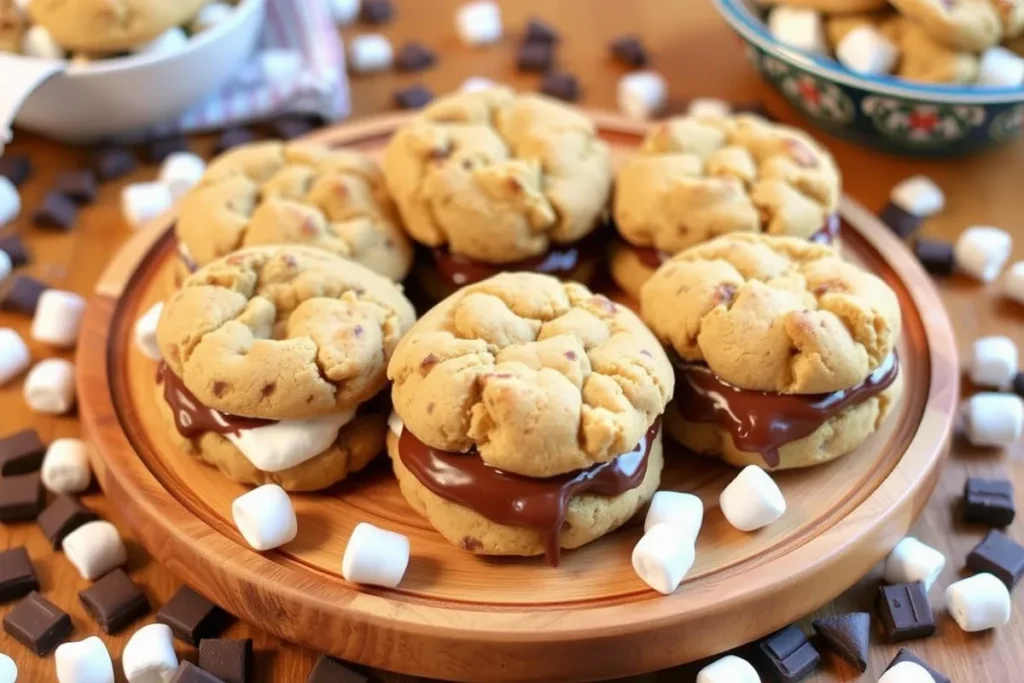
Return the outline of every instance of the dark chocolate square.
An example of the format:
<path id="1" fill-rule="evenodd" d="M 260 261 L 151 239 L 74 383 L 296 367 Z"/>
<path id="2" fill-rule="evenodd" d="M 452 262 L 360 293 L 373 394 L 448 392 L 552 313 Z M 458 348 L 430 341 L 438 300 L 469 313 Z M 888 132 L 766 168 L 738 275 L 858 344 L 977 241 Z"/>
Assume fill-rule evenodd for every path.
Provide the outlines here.
<path id="1" fill-rule="evenodd" d="M 644 67 L 648 61 L 648 56 L 646 50 L 638 37 L 634 36 L 623 36 L 613 41 L 609 47 L 611 53 L 614 58 L 627 66 L 634 68 Z"/>
<path id="2" fill-rule="evenodd" d="M 431 49 L 419 42 L 412 41 L 405 44 L 399 51 L 395 59 L 395 66 L 399 71 L 410 72 L 420 71 L 428 68 L 432 66 L 436 63 L 436 54 Z"/>
<path id="3" fill-rule="evenodd" d="M 557 43 L 560 38 L 555 29 L 541 19 L 533 17 L 529 20 L 525 31 L 524 38 L 525 42 L 534 42 Z"/>
<path id="4" fill-rule="evenodd" d="M 55 190 L 48 193 L 32 215 L 33 224 L 41 228 L 66 231 L 74 227 L 77 220 L 78 211 L 75 201 Z"/>
<path id="5" fill-rule="evenodd" d="M 182 660 L 178 670 L 171 679 L 170 683 L 226 683 L 214 675 L 198 667 L 186 660 Z"/>
<path id="6" fill-rule="evenodd" d="M 32 173 L 33 169 L 30 159 L 28 157 L 20 155 L 6 155 L 0 157 L 0 176 L 6 177 L 15 187 L 19 187 L 28 180 Z"/>
<path id="7" fill-rule="evenodd" d="M 1018 372 L 1015 376 L 1012 383 L 1012 389 L 1015 394 L 1024 398 L 1024 372 Z"/>
<path id="8" fill-rule="evenodd" d="M 94 171 L 87 169 L 67 171 L 58 174 L 53 189 L 78 204 L 90 204 L 96 201 L 98 193 L 98 181 Z"/>
<path id="9" fill-rule="evenodd" d="M 146 156 L 148 161 L 153 164 L 161 164 L 170 156 L 175 153 L 189 151 L 189 146 L 187 138 L 183 134 L 175 133 L 150 140 L 147 144 L 146 149 Z"/>
<path id="10" fill-rule="evenodd" d="M 55 549 L 61 549 L 64 538 L 73 531 L 84 524 L 97 519 L 96 513 L 82 505 L 77 497 L 66 494 L 61 494 L 38 515 L 37 522 L 43 533 Z"/>
<path id="11" fill-rule="evenodd" d="M 980 523 L 996 527 L 1005 527 L 1011 524 L 1015 517 L 1015 508 L 1012 483 L 1005 479 L 968 478 L 965 483 L 963 497 L 963 521 Z"/>
<path id="12" fill-rule="evenodd" d="M 919 238 L 915 241 L 914 252 L 920 262 L 926 271 L 933 275 L 940 276 L 949 276 L 953 275 L 955 262 L 953 244 L 945 241 Z"/>
<path id="13" fill-rule="evenodd" d="M 879 215 L 880 220 L 886 225 L 895 233 L 902 238 L 906 238 L 918 231 L 922 223 L 922 218 L 908 212 L 902 208 L 895 204 L 890 202 L 882 210 Z"/>
<path id="14" fill-rule="evenodd" d="M 252 659 L 252 639 L 202 639 L 199 646 L 199 667 L 204 670 L 216 676 L 225 683 L 247 683 Z"/>
<path id="15" fill-rule="evenodd" d="M 224 130 L 218 138 L 214 148 L 215 154 L 220 154 L 236 147 L 254 142 L 257 138 L 253 132 L 245 128 L 233 127 Z"/>
<path id="16" fill-rule="evenodd" d="M 149 601 L 141 590 L 122 569 L 115 569 L 98 580 L 78 595 L 84 607 L 107 634 L 116 633 L 147 613 L 150 608 Z"/>
<path id="17" fill-rule="evenodd" d="M 24 547 L 16 547 L 0 552 L 0 603 L 5 603 L 24 596 L 31 592 L 39 589 L 39 582 L 33 565 Z"/>
<path id="18" fill-rule="evenodd" d="M 877 603 L 882 626 L 888 642 L 893 642 L 930 636 L 936 632 L 936 623 L 927 599 L 927 595 L 922 582 L 917 582 L 893 585 L 884 585 L 880 587 Z"/>
<path id="19" fill-rule="evenodd" d="M 327 656 L 321 655 L 315 664 L 307 679 L 307 683 L 368 683 L 369 678 L 338 660 Z"/>
<path id="20" fill-rule="evenodd" d="M 92 154 L 93 166 L 100 180 L 105 182 L 115 180 L 128 174 L 136 169 L 137 163 L 134 154 L 127 148 L 115 145 L 104 145 L 95 149 Z"/>
<path id="21" fill-rule="evenodd" d="M 361 12 L 360 16 L 363 21 L 373 24 L 383 24 L 392 20 L 394 13 L 392 3 L 388 0 L 363 0 Z"/>
<path id="22" fill-rule="evenodd" d="M 434 97 L 433 93 L 429 89 L 422 85 L 418 84 L 396 91 L 394 97 L 395 104 L 401 109 L 414 109 L 422 107 L 429 103 Z"/>
<path id="23" fill-rule="evenodd" d="M 1024 547 L 999 530 L 992 530 L 986 536 L 970 553 L 967 558 L 966 564 L 968 568 L 976 572 L 988 572 L 1000 579 L 1011 591 L 1024 573 Z"/>
<path id="24" fill-rule="evenodd" d="M 526 42 L 521 45 L 517 57 L 517 68 L 522 71 L 537 72 L 546 72 L 551 69 L 554 62 L 554 49 L 552 43 L 542 42 Z"/>
<path id="25" fill-rule="evenodd" d="M 762 640 L 759 644 L 760 657 L 764 668 L 771 678 L 782 683 L 800 680 L 816 668 L 821 656 L 796 625 L 790 625 Z"/>
<path id="26" fill-rule="evenodd" d="M 45 494 L 39 472 L 34 472 L 27 474 L 0 477 L 0 521 L 5 523 L 35 519 L 42 509 L 45 503 Z"/>
<path id="27" fill-rule="evenodd" d="M 292 140 L 304 136 L 316 129 L 319 125 L 318 119 L 309 116 L 297 115 L 286 115 L 274 119 L 271 123 L 271 127 L 276 138 L 284 140 Z"/>
<path id="28" fill-rule="evenodd" d="M 33 591 L 14 606 L 3 619 L 3 626 L 6 633 L 37 655 L 42 657 L 68 638 L 72 630 L 72 623 L 69 615 L 58 608 L 37 592 Z"/>
<path id="29" fill-rule="evenodd" d="M 47 447 L 40 439 L 36 430 L 29 428 L 11 434 L 0 440 L 0 474 L 5 476 L 29 473 L 40 469 Z"/>
<path id="30" fill-rule="evenodd" d="M 925 661 L 909 650 L 905 648 L 901 648 L 895 657 L 886 668 L 887 671 L 897 664 L 904 661 L 909 661 L 917 664 L 926 670 L 934 680 L 934 683 L 951 683 L 951 679 L 935 669 Z"/>
<path id="31" fill-rule="evenodd" d="M 0 237 L 0 250 L 7 253 L 14 267 L 18 267 L 26 264 L 30 261 L 31 256 L 20 234 L 14 233 Z"/>
<path id="32" fill-rule="evenodd" d="M 574 102 L 580 97 L 580 90 L 578 82 L 575 76 L 571 74 L 562 72 L 549 72 L 544 76 L 541 87 L 541 92 L 545 94 L 565 101 Z"/>
<path id="33" fill-rule="evenodd" d="M 182 586 L 175 594 L 156 614 L 156 621 L 168 625 L 176 637 L 196 647 L 202 639 L 216 637 L 227 625 L 231 617 L 213 603 L 186 586 Z"/>
<path id="34" fill-rule="evenodd" d="M 34 316 L 41 294 L 50 287 L 35 278 L 23 275 L 15 275 L 10 286 L 0 300 L 0 310 L 15 311 L 30 316 Z"/>

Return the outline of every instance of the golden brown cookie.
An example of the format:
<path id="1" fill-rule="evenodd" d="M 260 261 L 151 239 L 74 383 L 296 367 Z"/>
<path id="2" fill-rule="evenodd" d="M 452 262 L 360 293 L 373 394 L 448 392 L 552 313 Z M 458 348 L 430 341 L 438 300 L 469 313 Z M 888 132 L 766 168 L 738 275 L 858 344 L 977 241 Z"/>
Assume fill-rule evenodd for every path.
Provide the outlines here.
<path id="1" fill-rule="evenodd" d="M 828 14 L 845 15 L 882 9 L 888 6 L 889 0 L 758 0 L 761 5 L 781 5 L 811 9 Z"/>
<path id="2" fill-rule="evenodd" d="M 15 0 L 0 0 L 0 52 L 20 53 L 22 49 L 22 37 L 26 28 L 24 19 Z"/>
<path id="3" fill-rule="evenodd" d="M 1020 34 L 1020 19 L 1019 0 L 890 0 L 898 11 L 912 23 L 918 26 L 933 40 L 954 51 L 971 52 L 980 52 L 999 43 L 1003 37 Z"/>
<path id="4" fill-rule="evenodd" d="M 971 52 L 952 48 L 935 40 L 921 27 L 902 18 L 897 21 L 899 41 L 902 54 L 897 73 L 900 77 L 913 81 L 929 83 L 970 83 L 977 80 L 980 64 L 978 56 Z"/>
<path id="5" fill-rule="evenodd" d="M 32 0 L 28 7 L 32 21 L 47 28 L 59 44 L 71 51 L 106 53 L 126 51 L 150 41 L 172 27 L 187 24 L 207 0 Z"/>

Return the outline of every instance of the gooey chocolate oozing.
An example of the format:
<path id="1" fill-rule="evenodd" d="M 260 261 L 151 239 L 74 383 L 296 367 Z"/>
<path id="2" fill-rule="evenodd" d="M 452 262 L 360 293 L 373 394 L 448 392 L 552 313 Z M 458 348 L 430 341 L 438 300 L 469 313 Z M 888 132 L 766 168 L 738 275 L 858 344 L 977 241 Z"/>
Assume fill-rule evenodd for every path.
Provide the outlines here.
<path id="1" fill-rule="evenodd" d="M 638 487 L 646 476 L 649 452 L 660 428 L 660 416 L 634 449 L 609 461 L 587 469 L 547 478 L 534 478 L 506 472 L 485 464 L 475 450 L 465 453 L 447 452 L 428 447 L 407 429 L 403 430 L 398 442 L 398 452 L 403 465 L 428 489 L 442 498 L 464 506 L 499 524 L 534 529 L 543 536 L 547 564 L 557 566 L 560 560 L 561 538 L 570 499 L 586 494 L 614 497 Z"/>
<path id="2" fill-rule="evenodd" d="M 277 423 L 273 420 L 244 417 L 221 412 L 203 405 L 185 386 L 180 378 L 172 372 L 166 363 L 160 362 L 158 369 L 158 382 L 162 382 L 164 387 L 164 398 L 172 410 L 176 428 L 183 437 L 191 439 L 196 438 L 207 432 L 222 434 L 236 434 L 243 430 L 255 429 Z"/>
<path id="3" fill-rule="evenodd" d="M 777 467 L 780 462 L 779 447 L 810 435 L 832 417 L 846 409 L 880 393 L 891 385 L 899 373 L 899 363 L 896 354 L 892 354 L 862 382 L 849 389 L 823 394 L 784 394 L 740 389 L 720 379 L 705 365 L 685 362 L 674 352 L 669 354 L 680 373 L 674 403 L 684 420 L 696 423 L 717 423 L 729 430 L 736 447 L 742 451 L 759 453 L 769 467 Z"/>

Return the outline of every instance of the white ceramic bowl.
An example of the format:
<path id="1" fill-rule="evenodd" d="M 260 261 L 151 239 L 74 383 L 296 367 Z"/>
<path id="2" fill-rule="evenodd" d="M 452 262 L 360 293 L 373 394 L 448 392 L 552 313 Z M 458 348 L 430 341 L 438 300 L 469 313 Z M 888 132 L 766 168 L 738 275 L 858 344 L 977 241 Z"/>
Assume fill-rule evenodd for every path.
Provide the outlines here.
<path id="1" fill-rule="evenodd" d="M 182 50 L 167 54 L 142 54 L 99 61 L 55 75 L 44 83 L 25 101 L 15 120 L 19 127 L 67 142 L 84 143 L 147 128 L 173 119 L 228 80 L 252 54 L 263 24 L 265 0 L 244 0 L 226 21 L 199 34 Z"/>

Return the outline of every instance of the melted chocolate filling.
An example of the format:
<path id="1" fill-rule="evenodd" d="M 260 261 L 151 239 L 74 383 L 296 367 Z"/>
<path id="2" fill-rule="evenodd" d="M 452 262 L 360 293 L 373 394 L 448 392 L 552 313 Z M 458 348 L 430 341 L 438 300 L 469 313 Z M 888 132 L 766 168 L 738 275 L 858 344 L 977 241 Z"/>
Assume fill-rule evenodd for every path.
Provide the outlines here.
<path id="1" fill-rule="evenodd" d="M 660 416 L 634 449 L 611 460 L 587 469 L 547 478 L 534 478 L 506 472 L 486 465 L 474 449 L 467 453 L 446 452 L 429 447 L 404 428 L 399 440 L 398 453 L 404 466 L 428 489 L 442 498 L 464 506 L 499 524 L 533 529 L 543 535 L 547 564 L 557 566 L 560 559 L 560 543 L 569 502 L 574 497 L 587 494 L 614 497 L 637 487 L 644 481 L 651 446 L 660 428 Z"/>
<path id="2" fill-rule="evenodd" d="M 160 362 L 158 369 L 158 381 L 164 384 L 164 398 L 172 410 L 177 431 L 184 437 L 190 439 L 197 438 L 208 432 L 223 434 L 236 434 L 243 430 L 254 429 L 274 424 L 275 420 L 244 417 L 221 412 L 203 405 L 185 386 L 180 378 L 172 372 L 166 363 Z"/>
<path id="3" fill-rule="evenodd" d="M 774 468 L 780 464 L 779 447 L 811 434 L 832 417 L 846 409 L 880 393 L 892 384 L 900 370 L 897 355 L 892 354 L 862 382 L 852 388 L 824 394 L 785 394 L 740 389 L 720 379 L 705 365 L 685 362 L 674 353 L 669 353 L 679 372 L 674 403 L 683 419 L 696 423 L 717 423 L 729 430 L 736 447 L 742 451 L 759 453 L 769 467 Z"/>

